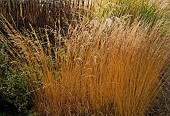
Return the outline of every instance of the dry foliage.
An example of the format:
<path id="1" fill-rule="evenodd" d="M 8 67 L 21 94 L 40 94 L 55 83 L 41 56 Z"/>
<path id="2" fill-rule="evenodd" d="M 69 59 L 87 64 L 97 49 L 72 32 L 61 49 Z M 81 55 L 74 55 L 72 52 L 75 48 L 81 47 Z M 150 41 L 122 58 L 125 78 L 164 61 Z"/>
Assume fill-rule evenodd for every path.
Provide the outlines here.
<path id="1" fill-rule="evenodd" d="M 108 27 L 102 25 L 95 27 L 88 24 L 83 24 L 79 27 L 69 29 L 67 38 L 65 37 L 61 37 L 59 32 L 51 30 L 54 35 L 54 37 L 59 38 L 59 44 L 55 47 L 51 45 L 48 34 L 46 32 L 46 43 L 42 43 L 42 38 L 35 33 L 34 29 L 29 33 L 22 34 L 18 32 L 4 19 L 3 24 L 11 39 L 4 38 L 0 38 L 6 45 L 11 56 L 16 62 L 20 70 L 24 74 L 33 97 L 35 111 L 42 115 L 58 116 L 65 115 L 65 116 L 72 115 L 104 115 L 127 116 L 144 116 L 146 113 L 152 101 L 160 90 L 163 83 L 160 75 L 167 63 L 170 49 L 170 39 L 159 32 L 159 27 L 156 26 L 151 30 L 146 27 L 144 27 L 139 23 L 133 23 L 131 27 L 125 25 L 128 23 L 120 22 L 113 22 L 112 26 Z M 44 30 L 47 32 L 48 28 Z"/>
<path id="2" fill-rule="evenodd" d="M 87 13 L 87 9 L 91 9 L 92 5 L 92 3 L 88 0 L 46 0 L 48 1 L 42 0 L 24 0 L 26 1 L 20 0 L 1 0 L 0 3 L 0 13 L 2 13 L 8 20 L 13 26 L 15 29 L 19 29 L 20 30 L 24 28 L 31 28 L 29 27 L 29 23 L 35 28 L 43 28 L 47 25 L 53 28 L 57 28 L 54 26 L 62 27 L 63 29 L 67 29 L 69 25 L 73 25 L 78 22 L 77 21 L 82 19 L 83 15 L 84 17 L 90 14 Z"/>

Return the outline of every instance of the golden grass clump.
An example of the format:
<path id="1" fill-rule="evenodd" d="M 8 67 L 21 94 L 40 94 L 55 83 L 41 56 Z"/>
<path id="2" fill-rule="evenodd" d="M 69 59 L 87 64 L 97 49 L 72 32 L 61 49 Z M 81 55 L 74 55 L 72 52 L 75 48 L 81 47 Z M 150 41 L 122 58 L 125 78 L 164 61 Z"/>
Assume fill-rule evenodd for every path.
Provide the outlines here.
<path id="1" fill-rule="evenodd" d="M 144 116 L 149 108 L 151 103 L 161 88 L 162 82 L 160 75 L 167 63 L 170 49 L 170 39 L 159 32 L 159 27 L 155 26 L 151 31 L 148 27 L 144 27 L 138 22 L 134 22 L 131 27 L 127 26 L 125 22 L 118 23 L 114 21 L 107 31 L 102 25 L 96 27 L 83 24 L 75 28 L 69 28 L 68 38 L 64 37 L 61 37 L 59 33 L 54 30 L 51 30 L 54 35 L 58 38 L 60 44 L 56 47 L 51 46 L 47 32 L 46 35 L 46 42 L 44 43 L 39 40 L 43 39 L 35 33 L 34 29 L 29 33 L 21 34 L 13 29 L 11 25 L 6 21 L 4 20 L 3 24 L 9 36 L 10 40 L 1 36 L 0 40 L 3 41 L 12 57 L 16 62 L 19 69 L 24 74 L 31 92 L 34 104 L 34 110 L 38 112 L 41 115 L 55 116 L 70 115 L 104 115 L 127 116 Z"/>

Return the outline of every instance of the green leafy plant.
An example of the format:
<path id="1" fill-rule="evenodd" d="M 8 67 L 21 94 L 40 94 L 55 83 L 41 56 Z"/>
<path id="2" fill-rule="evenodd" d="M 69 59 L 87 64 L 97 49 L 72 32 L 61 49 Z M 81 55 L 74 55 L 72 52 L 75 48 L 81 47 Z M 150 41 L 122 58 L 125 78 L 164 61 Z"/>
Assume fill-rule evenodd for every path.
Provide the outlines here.
<path id="1" fill-rule="evenodd" d="M 27 112 L 28 110 L 29 102 L 28 104 L 29 99 L 29 95 L 30 95 L 27 87 L 26 87 L 24 79 L 22 75 L 18 73 L 17 72 L 18 69 L 11 63 L 10 62 L 8 54 L 5 52 L 7 51 L 5 46 L 1 41 L 0 44 L 0 83 L 0 95 L 2 100 L 0 102 L 5 102 L 14 106 L 15 106 L 18 111 L 15 112 Z M 2 105 L 1 107 L 3 107 Z M 2 104 L 3 106 L 3 103 Z"/>

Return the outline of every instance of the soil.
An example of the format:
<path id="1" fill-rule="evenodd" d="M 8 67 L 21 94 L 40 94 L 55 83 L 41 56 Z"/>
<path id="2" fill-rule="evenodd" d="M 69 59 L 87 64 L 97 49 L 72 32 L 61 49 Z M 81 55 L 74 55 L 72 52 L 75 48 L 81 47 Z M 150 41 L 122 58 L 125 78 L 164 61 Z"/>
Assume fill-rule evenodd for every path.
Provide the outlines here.
<path id="1" fill-rule="evenodd" d="M 153 104 L 154 104 L 151 110 L 150 109 L 150 113 L 151 111 L 150 116 L 170 116 L 170 65 L 169 65 L 165 74 L 165 76 L 167 79 L 165 82 L 164 86 L 163 86 L 162 90 L 156 99 L 155 99 Z"/>

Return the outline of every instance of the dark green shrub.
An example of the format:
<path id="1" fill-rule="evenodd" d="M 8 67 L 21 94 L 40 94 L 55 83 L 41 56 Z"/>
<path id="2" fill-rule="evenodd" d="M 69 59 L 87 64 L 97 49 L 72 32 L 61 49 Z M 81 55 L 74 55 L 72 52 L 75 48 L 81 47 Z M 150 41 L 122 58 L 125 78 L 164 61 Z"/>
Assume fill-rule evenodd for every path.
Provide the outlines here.
<path id="1" fill-rule="evenodd" d="M 15 71 L 18 69 L 12 64 L 8 58 L 8 56 L 4 53 L 6 52 L 5 49 L 4 45 L 1 42 L 0 45 L 0 93 L 1 99 L 0 101 L 1 107 L 6 107 L 1 105 L 10 105 L 9 108 L 16 107 L 14 108 L 19 110 L 14 112 L 27 112 L 30 104 L 27 102 L 30 100 L 29 97 L 29 91 L 25 84 L 24 78 L 23 78 L 22 74 L 18 74 L 20 73 Z"/>

